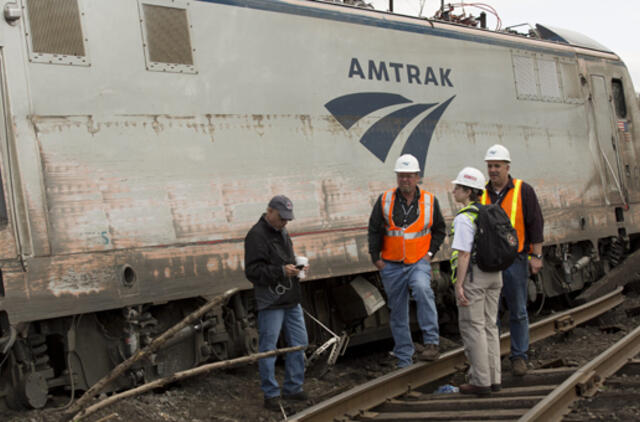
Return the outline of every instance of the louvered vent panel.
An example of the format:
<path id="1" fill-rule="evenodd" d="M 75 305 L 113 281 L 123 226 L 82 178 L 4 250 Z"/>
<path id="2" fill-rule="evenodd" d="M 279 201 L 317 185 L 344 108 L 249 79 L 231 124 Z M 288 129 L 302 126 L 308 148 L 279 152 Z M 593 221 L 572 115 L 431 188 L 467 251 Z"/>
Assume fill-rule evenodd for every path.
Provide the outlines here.
<path id="1" fill-rule="evenodd" d="M 149 58 L 151 62 L 155 62 L 176 64 L 193 65 L 193 57 L 186 10 L 175 8 L 144 4 L 143 6 L 145 25 L 147 36 Z"/>
<path id="2" fill-rule="evenodd" d="M 559 85 L 557 67 L 554 60 L 549 60 L 539 59 L 538 63 L 540 86 L 542 96 L 548 98 L 561 100 L 562 96 Z"/>
<path id="3" fill-rule="evenodd" d="M 517 92 L 519 97 L 537 97 L 537 87 L 536 74 L 534 66 L 534 58 L 519 56 L 513 55 L 514 70 Z"/>
<path id="4" fill-rule="evenodd" d="M 85 53 L 79 7 L 76 0 L 26 0 L 32 47 L 34 53 L 74 56 L 85 56 Z"/>

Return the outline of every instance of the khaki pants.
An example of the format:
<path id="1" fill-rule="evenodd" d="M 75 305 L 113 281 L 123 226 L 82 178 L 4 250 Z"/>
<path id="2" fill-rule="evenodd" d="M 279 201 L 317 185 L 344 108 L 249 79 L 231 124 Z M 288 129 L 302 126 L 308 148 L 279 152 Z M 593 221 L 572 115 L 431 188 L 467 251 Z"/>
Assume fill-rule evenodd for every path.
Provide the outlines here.
<path id="1" fill-rule="evenodd" d="M 464 307 L 458 306 L 459 318 L 459 330 L 462 338 L 467 359 L 470 363 L 469 382 L 476 386 L 489 386 L 493 384 L 501 384 L 501 365 L 499 333 L 496 325 L 499 299 L 502 286 L 502 272 L 483 272 L 477 266 L 473 264 L 473 282 L 468 275 L 464 283 L 464 292 L 471 305 Z"/>

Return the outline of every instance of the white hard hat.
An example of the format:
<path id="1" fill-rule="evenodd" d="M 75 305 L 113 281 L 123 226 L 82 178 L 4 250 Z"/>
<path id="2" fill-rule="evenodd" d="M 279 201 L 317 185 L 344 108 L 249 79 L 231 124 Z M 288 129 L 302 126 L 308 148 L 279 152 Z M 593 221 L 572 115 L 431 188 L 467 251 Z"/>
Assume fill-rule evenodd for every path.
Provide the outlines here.
<path id="1" fill-rule="evenodd" d="M 510 154 L 507 148 L 499 144 L 495 144 L 488 149 L 485 157 L 485 161 L 502 161 L 511 162 Z"/>
<path id="2" fill-rule="evenodd" d="M 485 187 L 485 178 L 482 172 L 475 168 L 471 167 L 464 167 L 458 174 L 455 180 L 452 181 L 453 184 L 466 186 L 471 188 L 483 190 Z"/>
<path id="3" fill-rule="evenodd" d="M 420 167 L 417 159 L 413 155 L 409 154 L 404 154 L 397 159 L 394 171 L 397 173 L 416 173 L 420 172 Z"/>

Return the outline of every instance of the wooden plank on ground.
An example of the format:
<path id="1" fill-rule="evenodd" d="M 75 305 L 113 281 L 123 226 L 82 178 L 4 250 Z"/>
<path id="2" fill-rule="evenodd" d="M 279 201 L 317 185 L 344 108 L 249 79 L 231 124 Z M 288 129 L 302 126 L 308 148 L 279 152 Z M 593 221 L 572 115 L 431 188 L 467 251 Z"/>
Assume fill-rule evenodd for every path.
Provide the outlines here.
<path id="1" fill-rule="evenodd" d="M 517 419 L 530 409 L 497 409 L 482 411 L 453 411 L 431 412 L 399 412 L 377 413 L 370 418 L 365 414 L 360 417 L 360 421 L 391 422 L 403 421 L 402 422 L 434 420 L 461 421 L 467 422 L 472 419 L 483 420 L 510 420 Z"/>
<path id="2" fill-rule="evenodd" d="M 375 411 L 382 412 L 399 412 L 405 410 L 413 412 L 424 411 L 470 410 L 484 410 L 500 408 L 505 409 L 530 408 L 534 406 L 539 401 L 545 397 L 544 395 L 533 396 L 476 398 L 475 396 L 464 396 L 458 395 L 458 400 L 431 400 L 417 401 L 391 400 L 377 407 Z"/>

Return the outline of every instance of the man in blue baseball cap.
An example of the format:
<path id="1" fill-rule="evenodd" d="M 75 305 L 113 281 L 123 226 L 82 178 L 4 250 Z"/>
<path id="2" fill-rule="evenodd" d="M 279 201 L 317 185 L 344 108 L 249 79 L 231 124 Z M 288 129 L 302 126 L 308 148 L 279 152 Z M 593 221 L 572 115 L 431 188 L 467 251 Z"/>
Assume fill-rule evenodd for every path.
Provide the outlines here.
<path id="1" fill-rule="evenodd" d="M 258 312 L 259 352 L 275 350 L 278 339 L 282 330 L 288 346 L 308 346 L 308 338 L 301 303 L 300 272 L 308 267 L 297 268 L 291 239 L 285 228 L 288 222 L 294 218 L 293 205 L 290 199 L 283 195 L 276 195 L 270 200 L 266 211 L 248 233 L 245 239 L 245 275 L 254 286 L 254 291 Z M 285 377 L 282 390 L 282 398 L 289 400 L 305 401 L 309 398 L 303 388 L 305 363 L 304 358 L 304 351 L 297 351 L 285 355 Z M 259 360 L 259 371 L 264 398 L 264 407 L 270 410 L 280 411 L 281 401 L 280 388 L 275 376 L 275 356 Z"/>
<path id="2" fill-rule="evenodd" d="M 270 201 L 267 207 L 277 211 L 281 219 L 289 221 L 294 219 L 293 209 L 293 205 L 291 201 L 286 196 L 282 195 L 275 195 Z"/>

